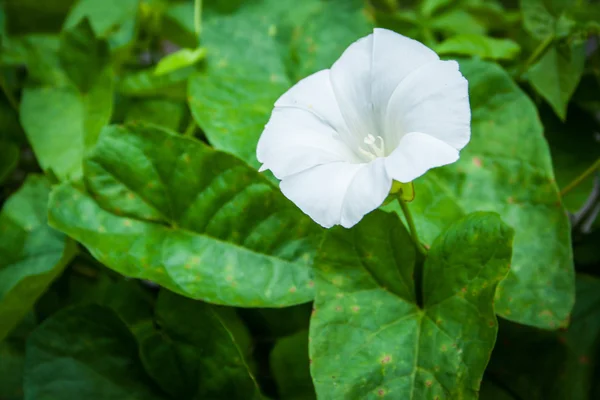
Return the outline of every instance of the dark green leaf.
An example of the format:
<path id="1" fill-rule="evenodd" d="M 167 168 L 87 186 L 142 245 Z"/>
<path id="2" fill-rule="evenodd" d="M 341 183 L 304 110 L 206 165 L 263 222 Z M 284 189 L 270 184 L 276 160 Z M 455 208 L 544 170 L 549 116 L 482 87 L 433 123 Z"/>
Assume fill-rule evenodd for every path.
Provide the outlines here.
<path id="1" fill-rule="evenodd" d="M 37 32 L 57 32 L 59 31 L 69 9 L 76 0 L 50 0 L 46 1 L 32 0 L 3 0 L 3 7 L 6 12 L 6 21 L 8 33 L 16 35 Z"/>
<path id="2" fill-rule="evenodd" d="M 0 215 L 0 322 L 0 342 L 7 334 L 30 310 L 36 301 L 44 292 L 50 284 L 62 271 L 74 254 L 73 242 L 67 241 L 64 235 L 52 229 L 47 225 L 46 210 L 50 186 L 46 180 L 39 176 L 31 175 L 20 190 L 7 200 Z"/>
<path id="3" fill-rule="evenodd" d="M 66 309 L 56 314 L 47 320 L 32 333 L 27 343 L 25 375 L 25 398 L 41 400 L 70 399 L 92 399 L 96 400 L 135 399 L 146 400 L 165 399 L 145 373 L 140 361 L 135 340 L 124 324 L 114 312 L 107 308 L 95 305 L 91 305 Z"/>
<path id="4" fill-rule="evenodd" d="M 477 398 L 480 382 L 496 338 L 497 323 L 493 307 L 494 292 L 498 283 L 508 272 L 513 234 L 495 213 L 474 213 L 455 223 L 433 243 L 423 269 L 423 309 L 416 305 L 413 275 L 416 254 L 409 235 L 397 216 L 378 211 L 368 215 L 353 230 L 335 228 L 329 231 L 319 253 L 317 268 L 315 309 L 310 328 L 311 371 L 319 398 L 370 398 L 385 397 L 402 399 Z"/>
<path id="5" fill-rule="evenodd" d="M 585 55 L 585 43 L 575 43 L 564 49 L 553 47 L 548 50 L 542 58 L 527 71 L 527 78 L 533 87 L 552 107 L 558 116 L 565 121 L 569 101 L 577 86 L 581 78 L 584 71 Z"/>
<path id="6" fill-rule="evenodd" d="M 293 335 L 279 339 L 276 343 L 270 355 L 270 367 L 278 387 L 279 400 L 312 400 L 316 399 L 315 391 L 310 374 L 308 352 L 308 330 L 302 330 Z"/>
<path id="7" fill-rule="evenodd" d="M 262 399 L 261 394 L 248 362 L 249 353 L 251 349 L 249 335 L 233 309 L 213 306 L 205 303 L 184 298 L 163 290 L 159 296 L 156 307 L 156 319 L 160 329 L 156 334 L 148 336 L 140 343 L 142 359 L 146 368 L 163 389 L 175 398 L 204 399 Z"/>
<path id="8" fill-rule="evenodd" d="M 103 74 L 109 63 L 109 54 L 106 42 L 97 40 L 87 19 L 84 20 L 71 29 L 64 32 L 60 43 L 59 54 L 60 60 L 62 67 L 71 81 L 76 85 L 80 92 L 87 93 L 97 82 Z"/>
<path id="9" fill-rule="evenodd" d="M 557 182 L 560 188 L 564 188 L 585 171 L 600 157 L 600 144 L 595 138 L 595 133 L 600 131 L 600 125 L 593 116 L 577 108 L 571 108 L 568 120 L 562 123 L 547 106 L 545 109 L 540 110 L 545 129 L 545 136 L 549 143 Z M 593 184 L 593 175 L 579 184 L 561 199 L 570 212 L 577 212 L 584 204 L 591 192 Z"/>
<path id="10" fill-rule="evenodd" d="M 134 39 L 135 35 L 137 13 L 139 0 L 80 0 L 72 9 L 65 22 L 64 29 L 72 29 L 87 17 L 96 36 L 108 39 L 111 49 L 116 49 L 128 44 Z"/>
<path id="11" fill-rule="evenodd" d="M 577 300 L 568 330 L 556 332 L 549 332 L 510 323 L 501 324 L 497 347 L 494 351 L 488 372 L 499 382 L 523 399 L 540 400 L 582 400 L 593 399 L 592 390 L 595 380 L 594 376 L 600 341 L 600 280 L 583 275 L 577 275 Z"/>
<path id="12" fill-rule="evenodd" d="M 530 100 L 501 68 L 494 64 L 478 61 L 461 61 L 461 70 L 468 80 L 472 113 L 472 140 L 461 153 L 461 159 L 453 165 L 431 171 L 415 181 L 416 199 L 410 204 L 421 238 L 430 245 L 442 228 L 462 214 L 478 210 L 497 211 L 515 230 L 514 254 L 509 275 L 500 285 L 496 295 L 495 311 L 501 316 L 522 323 L 550 329 L 565 325 L 574 302 L 574 276 L 569 221 L 560 200 L 553 173 L 550 154 L 534 104 Z M 401 212 L 394 202 L 387 207 Z"/>
<path id="13" fill-rule="evenodd" d="M 30 331 L 34 329 L 36 322 L 32 314 L 29 314 L 28 318 L 24 319 L 20 325 L 6 338 L 0 341 L 0 399 L 5 400 L 21 400 L 24 398 L 23 389 L 23 377 L 25 361 L 25 343 Z"/>
<path id="14" fill-rule="evenodd" d="M 11 142 L 0 140 L 0 184 L 7 178 L 16 167 L 18 163 L 19 158 L 20 150 L 18 146 Z"/>
<path id="15" fill-rule="evenodd" d="M 50 220 L 54 226 L 83 243 L 101 262 L 125 275 L 151 280 L 180 294 L 220 304 L 272 307 L 302 303 L 312 299 L 311 265 L 320 230 L 291 204 L 260 174 L 233 157 L 213 150 L 194 140 L 174 135 L 158 128 L 138 126 L 122 128 L 116 126 L 105 129 L 93 155 L 85 162 L 85 181 L 90 194 L 84 193 L 70 185 L 63 185 L 55 190 L 50 203 Z"/>
<path id="16" fill-rule="evenodd" d="M 179 131 L 185 112 L 185 103 L 176 101 L 169 99 L 155 98 L 145 99 L 135 99 L 128 108 L 125 118 L 125 123 L 149 123 L 161 126 L 174 131 Z"/>

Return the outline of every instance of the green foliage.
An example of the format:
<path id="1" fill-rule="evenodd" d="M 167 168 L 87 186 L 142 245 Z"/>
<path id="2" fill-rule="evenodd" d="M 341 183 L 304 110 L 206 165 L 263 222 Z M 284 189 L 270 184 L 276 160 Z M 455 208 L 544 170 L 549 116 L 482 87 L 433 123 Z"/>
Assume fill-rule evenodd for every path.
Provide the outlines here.
<path id="1" fill-rule="evenodd" d="M 311 369 L 319 398 L 369 398 L 384 397 L 414 399 L 431 398 L 476 398 L 480 380 L 494 345 L 497 327 L 492 301 L 497 284 L 507 274 L 510 262 L 513 232 L 495 214 L 475 212 L 451 225 L 432 245 L 429 256 L 422 267 L 417 264 L 416 253 L 406 230 L 395 215 L 377 212 L 371 214 L 352 230 L 333 229 L 327 234 L 317 261 L 315 312 L 311 321 L 310 343 Z M 423 268 L 422 288 L 416 287 L 412 278 L 415 268 Z M 416 304 L 422 292 L 423 305 Z"/>
<path id="2" fill-rule="evenodd" d="M 278 0 L 263 0 L 244 4 L 234 13 L 208 13 L 203 26 L 202 44 L 210 55 L 205 70 L 198 73 L 190 80 L 189 88 L 190 104 L 195 119 L 215 148 L 235 154 L 253 166 L 259 166 L 254 153 L 256 144 L 276 99 L 293 83 L 313 72 L 330 66 L 344 49 L 358 37 L 368 33 L 372 27 L 364 16 L 361 1 L 337 1 L 309 0 L 293 8 Z"/>
<path id="3" fill-rule="evenodd" d="M 509 60 L 513 59 L 518 55 L 520 48 L 518 44 L 511 40 L 507 39 L 497 39 L 481 35 L 466 34 L 462 34 L 447 39 L 434 48 L 438 54 L 443 55 L 477 56 L 483 59 L 498 60 Z"/>
<path id="4" fill-rule="evenodd" d="M 232 156 L 213 150 L 201 143 L 153 127 L 135 126 L 124 128 L 113 126 L 105 129 L 93 154 L 84 162 L 86 193 L 70 183 L 59 186 L 53 193 L 49 209 L 51 224 L 86 246 L 94 256 L 106 265 L 125 275 L 152 280 L 178 293 L 219 304 L 273 307 L 301 303 L 312 299 L 311 265 L 319 235 L 315 225 L 292 206 L 265 178 Z"/>
<path id="5" fill-rule="evenodd" d="M 415 200 L 411 205 L 416 212 L 415 219 L 425 243 L 430 244 L 449 223 L 469 212 L 480 210 L 492 210 L 498 212 L 506 222 L 515 228 L 514 254 L 509 275 L 502 282 L 496 295 L 495 309 L 498 314 L 508 319 L 522 323 L 551 329 L 566 324 L 574 299 L 574 280 L 569 223 L 559 197 L 553 174 L 550 156 L 535 107 L 527 97 L 512 81 L 506 72 L 496 65 L 477 61 L 466 61 L 461 64 L 461 70 L 468 79 L 472 112 L 472 140 L 462 153 L 459 162 L 445 168 L 434 170 L 415 181 Z M 394 203 L 387 207 L 397 210 L 398 206 Z M 491 89 L 500 95 L 489 96 Z"/>
<path id="6" fill-rule="evenodd" d="M 73 245 L 65 236 L 49 227 L 47 223 L 46 208 L 50 187 L 47 181 L 41 176 L 31 175 L 20 190 L 7 200 L 0 214 L 0 321 L 0 341 L 25 317 L 36 301 L 68 263 L 73 255 Z"/>
<path id="7" fill-rule="evenodd" d="M 593 0 L 201 0 L 6 0 L 0 4 L 0 400 L 108 399 L 221 400 L 395 399 L 582 400 L 600 398 L 599 369 L 600 339 L 599 172 L 590 169 L 600 158 L 600 48 L 600 6 Z M 460 69 L 468 81 L 473 135 L 455 164 L 432 170 L 410 184 L 394 185 L 383 209 L 374 211 L 352 228 L 321 229 L 283 196 L 272 175 L 257 172 L 256 145 L 278 97 L 304 77 L 330 66 L 349 45 L 375 28 L 382 26 L 423 42 L 445 59 L 459 58 Z M 407 201 L 418 236 L 427 249 L 418 252 L 397 199 Z"/>

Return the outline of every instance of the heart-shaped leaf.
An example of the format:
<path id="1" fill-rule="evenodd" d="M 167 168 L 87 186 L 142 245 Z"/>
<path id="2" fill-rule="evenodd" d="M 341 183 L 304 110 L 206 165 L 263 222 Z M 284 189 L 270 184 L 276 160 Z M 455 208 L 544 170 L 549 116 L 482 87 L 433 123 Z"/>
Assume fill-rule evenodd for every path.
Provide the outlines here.
<path id="1" fill-rule="evenodd" d="M 290 305 L 311 301 L 313 294 L 311 265 L 321 230 L 283 197 L 281 193 L 257 172 L 232 156 L 214 150 L 195 140 L 179 136 L 156 127 L 133 126 L 123 127 L 112 126 L 105 129 L 94 152 L 85 162 L 85 181 L 89 194 L 70 184 L 61 185 L 53 193 L 49 210 L 51 224 L 81 242 L 104 264 L 125 275 L 151 280 L 185 296 L 220 304 L 271 307 Z"/>
<path id="2" fill-rule="evenodd" d="M 493 308 L 493 300 L 497 283 L 508 273 L 514 232 L 494 213 L 473 213 L 453 224 L 434 242 L 423 267 L 423 307 L 417 306 L 413 276 L 417 254 L 407 232 L 397 216 L 377 211 L 370 214 L 352 230 L 338 228 L 330 230 L 326 236 L 317 261 L 315 310 L 310 325 L 311 370 L 318 397 L 327 399 L 346 398 L 439 399 L 453 398 L 476 399 L 482 377 L 496 339 L 497 323 Z"/>

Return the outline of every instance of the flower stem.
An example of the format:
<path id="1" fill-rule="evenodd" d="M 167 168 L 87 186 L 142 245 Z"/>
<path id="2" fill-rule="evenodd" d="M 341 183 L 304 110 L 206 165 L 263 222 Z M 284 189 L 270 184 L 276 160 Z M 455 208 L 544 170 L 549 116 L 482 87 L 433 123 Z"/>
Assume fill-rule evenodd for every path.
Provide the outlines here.
<path id="1" fill-rule="evenodd" d="M 596 171 L 600 169 L 600 157 L 596 162 L 581 174 L 572 181 L 565 187 L 560 191 L 561 198 L 567 194 L 584 180 Z"/>
<path id="2" fill-rule="evenodd" d="M 427 251 L 419 239 L 415 224 L 409 209 L 407 203 L 398 197 L 398 201 L 407 221 L 412 239 L 418 252 L 425 257 L 427 255 Z"/>
<path id="3" fill-rule="evenodd" d="M 198 41 L 201 31 L 201 24 L 202 4 L 202 0 L 195 0 L 194 3 L 194 24 L 195 34 L 196 34 Z"/>

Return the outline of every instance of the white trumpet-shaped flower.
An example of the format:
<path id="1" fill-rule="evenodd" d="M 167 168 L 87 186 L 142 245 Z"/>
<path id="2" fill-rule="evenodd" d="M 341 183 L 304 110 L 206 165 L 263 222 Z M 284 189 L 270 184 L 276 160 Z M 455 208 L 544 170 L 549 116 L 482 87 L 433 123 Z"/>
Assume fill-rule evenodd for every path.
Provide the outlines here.
<path id="1" fill-rule="evenodd" d="M 350 45 L 330 69 L 320 71 L 300 81 L 278 99 L 269 121 L 258 143 L 257 158 L 263 164 L 261 170 L 271 170 L 279 180 L 282 193 L 324 228 L 339 224 L 345 227 L 352 227 L 365 215 L 381 205 L 389 193 L 393 180 L 406 183 L 424 174 L 427 170 L 455 162 L 459 157 L 459 152 L 470 140 L 470 112 L 467 80 L 460 74 L 456 61 L 441 61 L 437 54 L 419 42 L 385 29 L 375 29 L 373 33 Z"/>

